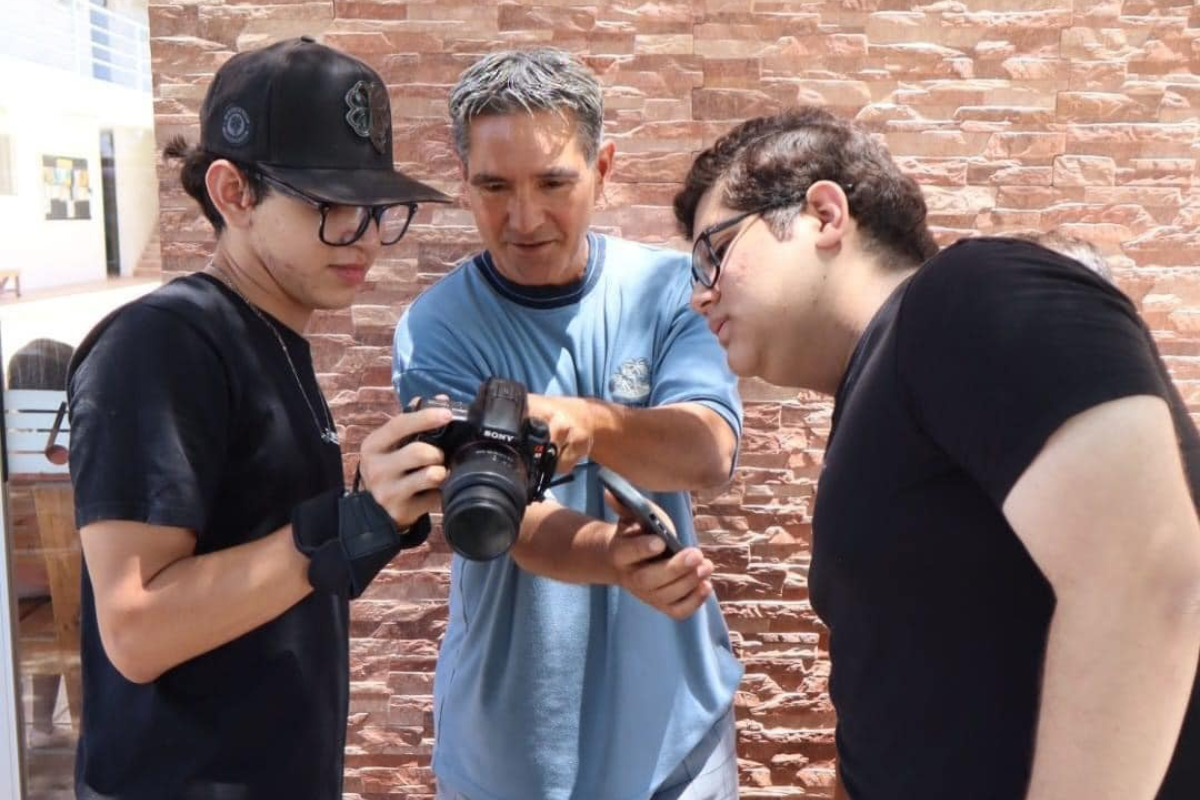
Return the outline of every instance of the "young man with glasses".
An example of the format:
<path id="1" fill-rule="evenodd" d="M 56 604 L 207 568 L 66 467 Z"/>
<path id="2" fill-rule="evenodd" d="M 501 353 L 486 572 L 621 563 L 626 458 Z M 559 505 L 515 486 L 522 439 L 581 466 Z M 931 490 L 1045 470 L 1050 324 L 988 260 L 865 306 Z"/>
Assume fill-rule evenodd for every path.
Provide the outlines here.
<path id="1" fill-rule="evenodd" d="M 181 180 L 219 234 L 213 259 L 205 271 L 179 279 L 110 315 L 79 348 L 70 377 L 71 469 L 85 564 L 82 604 L 83 723 L 76 764 L 76 791 L 80 798 L 158 799 L 341 798 L 344 741 L 348 708 L 348 604 L 400 548 L 423 541 L 445 469 L 436 447 L 407 442 L 413 434 L 445 424 L 449 413 L 434 409 L 396 416 L 364 439 L 354 492 L 344 492 L 342 456 L 334 421 L 319 386 L 304 331 L 315 310 L 347 307 L 382 249 L 403 236 L 419 202 L 445 202 L 444 195 L 393 170 L 390 110 L 383 81 L 368 65 L 304 37 L 232 57 L 217 72 L 202 105 L 200 146 L 173 141 L 166 154 L 183 160 Z"/>
<path id="2" fill-rule="evenodd" d="M 698 156 L 674 205 L 679 223 L 693 240 L 694 304 L 716 332 L 736 373 L 832 394 L 836 403 L 813 519 L 812 604 L 831 630 L 831 695 L 838 714 L 839 797 L 855 799 L 968 798 L 975 800 L 1192 800 L 1200 796 L 1200 683 L 1195 679 L 1200 642 L 1200 438 L 1147 330 L 1129 299 L 1085 265 L 1032 242 L 1005 238 L 968 239 L 938 253 L 927 229 L 921 192 L 865 129 L 811 107 L 748 121 Z"/>
<path id="3" fill-rule="evenodd" d="M 567 53 L 548 49 L 496 52 L 467 69 L 451 92 L 450 111 L 468 204 L 485 247 L 416 300 L 396 327 L 394 381 L 402 401 L 443 392 L 465 402 L 491 374 L 522 381 L 530 388 L 530 414 L 546 419 L 560 451 L 559 466 L 573 478 L 551 490 L 552 500 L 528 506 L 518 541 L 507 554 L 488 562 L 453 560 L 449 625 L 440 650 L 434 689 L 437 795 L 447 800 L 628 800 L 729 800 L 738 794 L 732 701 L 741 673 L 711 582 L 713 565 L 695 545 L 688 490 L 725 483 L 733 466 L 741 418 L 735 383 L 703 321 L 689 308 L 690 286 L 686 256 L 591 231 L 594 208 L 614 164 L 614 145 L 603 140 L 603 101 L 597 77 Z M 663 542 L 607 510 L 597 473 L 603 463 L 651 494 L 688 547 L 661 561 Z"/>

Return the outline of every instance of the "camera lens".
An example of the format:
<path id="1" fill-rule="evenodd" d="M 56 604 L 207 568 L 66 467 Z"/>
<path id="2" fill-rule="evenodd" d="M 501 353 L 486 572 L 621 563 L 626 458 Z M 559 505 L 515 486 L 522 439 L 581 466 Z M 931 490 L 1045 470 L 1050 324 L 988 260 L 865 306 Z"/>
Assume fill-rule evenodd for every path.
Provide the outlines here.
<path id="1" fill-rule="evenodd" d="M 516 540 L 527 501 L 524 463 L 506 448 L 488 443 L 476 443 L 462 448 L 453 460 L 448 478 L 442 487 L 444 532 L 452 548 L 462 556 L 475 560 L 490 560 L 506 552 Z"/>

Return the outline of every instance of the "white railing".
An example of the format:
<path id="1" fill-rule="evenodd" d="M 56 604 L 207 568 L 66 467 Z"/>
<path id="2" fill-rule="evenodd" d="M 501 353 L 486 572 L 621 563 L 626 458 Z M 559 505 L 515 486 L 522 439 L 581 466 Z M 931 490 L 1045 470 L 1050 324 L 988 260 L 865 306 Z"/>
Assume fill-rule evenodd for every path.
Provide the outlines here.
<path id="1" fill-rule="evenodd" d="M 147 18 L 112 11 L 89 0 L 3 0 L 3 23 L 0 27 L 0 53 L 148 93 L 151 89 L 149 38 Z M 8 80 L 20 80 L 15 75 Z"/>
<path id="2" fill-rule="evenodd" d="M 70 438 L 65 390 L 3 390 L 4 455 L 8 475 L 67 475 L 69 468 L 67 462 Z"/>

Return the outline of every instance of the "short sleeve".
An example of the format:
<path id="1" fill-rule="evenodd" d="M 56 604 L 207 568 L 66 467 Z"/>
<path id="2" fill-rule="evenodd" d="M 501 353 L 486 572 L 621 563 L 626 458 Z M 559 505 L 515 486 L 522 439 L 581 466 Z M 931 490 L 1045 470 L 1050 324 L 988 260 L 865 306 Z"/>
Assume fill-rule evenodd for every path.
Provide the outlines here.
<path id="1" fill-rule="evenodd" d="M 1077 263 L 1031 243 L 1000 238 L 969 240 L 950 248 L 921 268 L 905 291 L 897 322 L 897 367 L 915 417 L 934 442 L 981 485 L 999 506 L 1053 433 L 1072 416 L 1105 402 L 1136 394 L 1169 397 L 1155 347 L 1132 302 L 1124 294 Z"/>
<path id="2" fill-rule="evenodd" d="M 70 469 L 75 489 L 77 526 L 104 520 L 125 520 L 202 531 L 207 521 L 207 509 L 215 494 L 229 437 L 230 399 L 228 377 L 213 344 L 197 330 L 167 310 L 136 303 L 119 312 L 80 358 L 70 380 L 69 398 L 71 434 Z"/>
<path id="3" fill-rule="evenodd" d="M 464 343 L 456 339 L 454 332 L 439 315 L 427 313 L 421 298 L 401 318 L 394 333 L 393 350 L 392 381 L 401 407 L 406 407 L 415 397 L 432 397 L 442 393 L 459 402 L 469 402 L 474 399 L 480 385 L 489 375 L 481 373 L 464 354 L 466 350 Z"/>
<path id="4" fill-rule="evenodd" d="M 742 408 L 735 377 L 729 369 L 725 353 L 703 318 L 690 307 L 690 273 L 684 270 L 682 280 L 675 280 L 669 291 L 664 293 L 666 324 L 664 333 L 656 348 L 653 386 L 649 402 L 651 406 L 690 402 L 703 404 L 720 414 L 729 424 L 736 437 L 741 438 Z"/>

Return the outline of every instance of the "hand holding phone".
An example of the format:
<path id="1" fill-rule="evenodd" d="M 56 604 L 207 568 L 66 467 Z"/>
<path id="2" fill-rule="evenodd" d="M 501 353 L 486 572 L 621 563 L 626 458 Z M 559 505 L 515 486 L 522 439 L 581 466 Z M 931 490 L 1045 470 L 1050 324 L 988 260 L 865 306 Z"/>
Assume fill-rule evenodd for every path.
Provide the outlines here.
<path id="1" fill-rule="evenodd" d="M 601 467 L 598 472 L 598 477 L 602 485 L 609 490 L 617 501 L 641 527 L 645 533 L 656 536 L 662 540 L 666 547 L 661 557 L 668 558 L 684 549 L 684 545 L 675 533 L 672 524 L 661 516 L 661 512 L 646 497 L 624 478 L 606 467 Z"/>
<path id="2" fill-rule="evenodd" d="M 614 562 L 617 578 L 615 582 L 641 601 L 676 620 L 684 620 L 693 614 L 712 594 L 713 590 L 710 578 L 715 566 L 695 548 L 686 548 L 675 533 L 671 519 L 621 476 L 606 468 L 601 468 L 598 473 L 601 483 L 627 512 L 624 516 L 632 518 L 645 533 L 658 537 L 665 545 L 663 552 L 651 556 L 643 544 L 631 547 L 626 543 L 617 544 L 621 554 Z M 693 551 L 680 557 L 674 557 L 685 549 Z"/>

